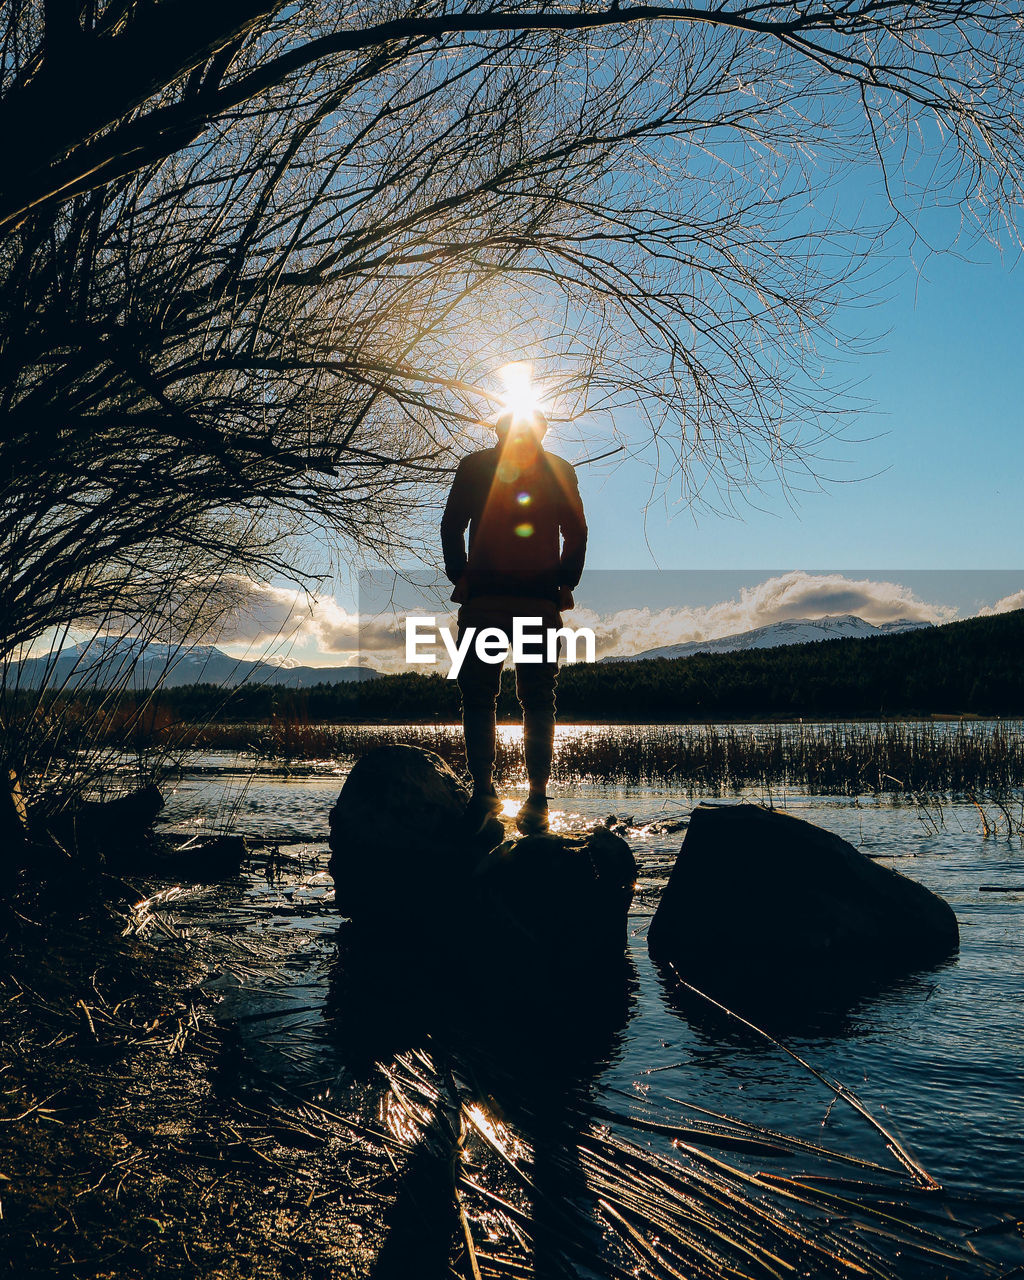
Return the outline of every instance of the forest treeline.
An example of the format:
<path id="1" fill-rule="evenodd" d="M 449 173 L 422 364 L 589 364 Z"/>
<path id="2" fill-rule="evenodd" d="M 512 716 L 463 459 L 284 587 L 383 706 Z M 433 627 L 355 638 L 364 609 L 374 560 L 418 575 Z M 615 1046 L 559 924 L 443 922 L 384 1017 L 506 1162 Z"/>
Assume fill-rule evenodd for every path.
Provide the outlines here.
<path id="1" fill-rule="evenodd" d="M 832 640 L 762 650 L 564 667 L 558 679 L 558 712 L 563 721 L 663 722 L 784 717 L 893 717 L 949 713 L 1008 716 L 1024 715 L 1024 610 L 887 636 Z M 302 689 L 246 685 L 231 690 L 204 683 L 122 696 L 117 709 L 123 714 L 145 698 L 150 712 L 162 710 L 179 723 L 264 721 L 279 717 L 312 721 L 452 721 L 460 716 L 458 685 L 442 676 L 408 672 L 359 683 L 325 684 Z M 518 715 L 513 672 L 505 671 L 502 680 L 499 715 L 513 720 Z M 103 695 L 78 693 L 75 700 L 98 699 Z"/>

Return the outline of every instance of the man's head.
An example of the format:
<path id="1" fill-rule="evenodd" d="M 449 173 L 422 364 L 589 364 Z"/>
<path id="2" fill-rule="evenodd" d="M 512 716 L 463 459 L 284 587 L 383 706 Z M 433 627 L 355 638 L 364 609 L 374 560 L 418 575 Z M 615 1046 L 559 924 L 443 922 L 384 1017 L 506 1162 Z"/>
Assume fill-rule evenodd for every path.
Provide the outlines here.
<path id="1" fill-rule="evenodd" d="M 540 443 L 547 431 L 548 425 L 546 418 L 539 410 L 533 410 L 525 414 L 508 411 L 502 413 L 495 422 L 494 429 L 502 446 L 509 438 Z"/>

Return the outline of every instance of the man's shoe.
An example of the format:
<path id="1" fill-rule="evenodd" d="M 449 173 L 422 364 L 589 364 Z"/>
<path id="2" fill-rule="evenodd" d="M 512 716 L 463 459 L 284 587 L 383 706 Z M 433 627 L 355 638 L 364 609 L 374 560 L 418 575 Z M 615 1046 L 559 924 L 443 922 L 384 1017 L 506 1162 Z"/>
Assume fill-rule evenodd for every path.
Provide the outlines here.
<path id="1" fill-rule="evenodd" d="M 546 833 L 549 828 L 548 813 L 548 798 L 543 795 L 530 795 L 522 806 L 516 818 L 516 826 L 523 835 L 530 835 Z"/>
<path id="2" fill-rule="evenodd" d="M 485 787 L 475 788 L 466 809 L 465 818 L 466 828 L 471 835 L 477 835 L 484 831 L 488 823 L 498 818 L 502 808 L 502 803 L 493 785 Z"/>

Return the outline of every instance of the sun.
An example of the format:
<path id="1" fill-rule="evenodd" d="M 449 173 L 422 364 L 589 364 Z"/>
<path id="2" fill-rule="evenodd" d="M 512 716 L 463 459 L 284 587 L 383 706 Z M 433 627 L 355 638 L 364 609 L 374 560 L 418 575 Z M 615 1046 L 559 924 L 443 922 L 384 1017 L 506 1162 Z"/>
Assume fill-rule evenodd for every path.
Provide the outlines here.
<path id="1" fill-rule="evenodd" d="M 540 408 L 540 399 L 532 380 L 532 365 L 527 362 L 514 362 L 505 365 L 497 372 L 505 385 L 506 391 L 502 398 L 506 411 L 511 413 L 516 418 L 528 418 Z"/>

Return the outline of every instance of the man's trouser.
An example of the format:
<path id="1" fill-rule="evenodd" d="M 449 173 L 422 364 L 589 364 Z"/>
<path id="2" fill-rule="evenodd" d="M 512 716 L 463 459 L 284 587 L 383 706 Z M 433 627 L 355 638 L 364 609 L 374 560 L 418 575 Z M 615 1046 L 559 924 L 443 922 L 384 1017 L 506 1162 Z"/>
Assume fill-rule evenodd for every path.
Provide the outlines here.
<path id="1" fill-rule="evenodd" d="M 475 654 L 475 635 L 457 677 L 462 699 L 467 768 L 476 787 L 486 787 L 491 781 L 495 755 L 495 718 L 503 664 L 485 662 Z M 531 791 L 544 793 L 550 775 L 553 752 L 557 663 L 545 661 L 516 663 L 516 693 L 523 710 L 525 763 Z M 562 618 L 554 602 L 520 597 L 481 596 L 461 606 L 458 616 L 458 635 L 460 643 L 467 628 L 497 627 L 512 640 L 514 618 L 540 618 L 542 623 L 529 626 L 531 636 L 543 628 L 545 640 L 527 645 L 527 651 L 546 658 L 546 629 L 562 627 Z"/>

